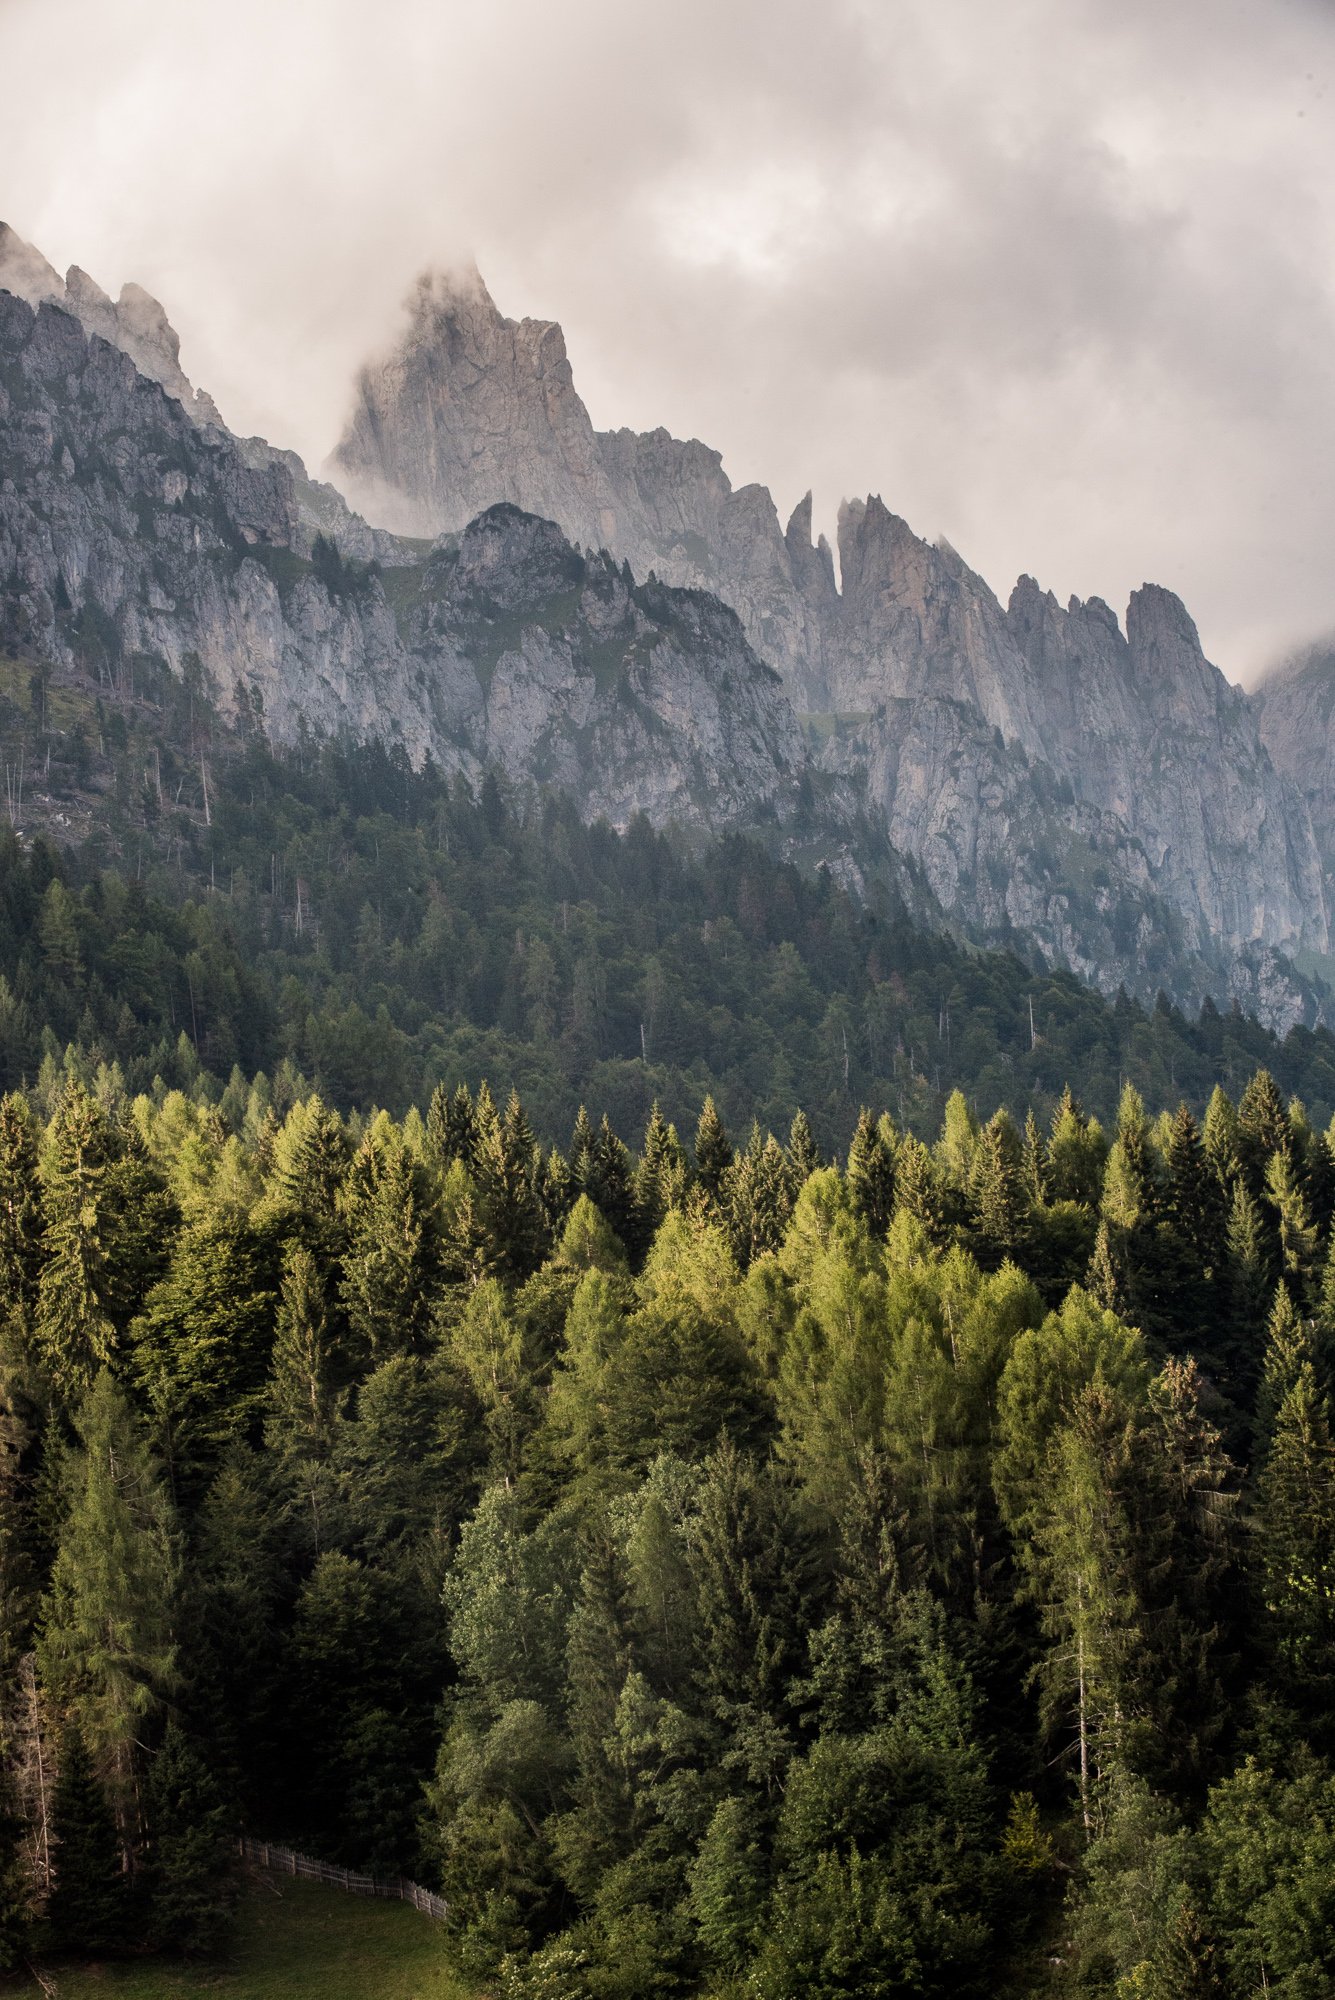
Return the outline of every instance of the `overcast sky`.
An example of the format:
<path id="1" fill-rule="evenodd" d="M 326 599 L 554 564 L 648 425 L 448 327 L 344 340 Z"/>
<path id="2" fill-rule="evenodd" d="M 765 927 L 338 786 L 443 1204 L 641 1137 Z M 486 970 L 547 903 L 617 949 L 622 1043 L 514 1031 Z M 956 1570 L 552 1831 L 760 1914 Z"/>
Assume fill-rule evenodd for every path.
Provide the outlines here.
<path id="1" fill-rule="evenodd" d="M 0 214 L 62 268 L 77 261 L 113 292 L 129 277 L 160 295 L 182 336 L 184 364 L 237 428 L 259 431 L 319 464 L 340 430 L 357 361 L 384 342 L 415 272 L 474 253 L 502 309 L 563 322 L 578 385 L 598 425 L 665 426 L 717 445 L 735 482 L 764 479 L 785 512 L 809 485 L 829 526 L 841 495 L 877 491 L 922 534 L 947 536 L 1004 596 L 1022 569 L 1057 591 L 1124 600 L 1146 578 L 1180 591 L 1221 667 L 1246 680 L 1287 646 L 1335 628 L 1335 0 L 673 0 L 469 0 L 0 0 L 5 135 Z"/>

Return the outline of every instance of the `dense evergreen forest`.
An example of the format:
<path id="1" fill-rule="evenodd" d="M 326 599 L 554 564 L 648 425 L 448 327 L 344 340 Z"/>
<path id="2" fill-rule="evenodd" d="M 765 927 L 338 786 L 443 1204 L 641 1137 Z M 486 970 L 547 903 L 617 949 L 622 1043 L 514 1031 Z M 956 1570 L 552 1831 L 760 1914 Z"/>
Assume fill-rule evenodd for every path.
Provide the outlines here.
<path id="1" fill-rule="evenodd" d="M 845 1161 L 826 1165 L 808 1119 L 733 1143 L 711 1100 L 688 1138 L 656 1111 L 631 1153 L 606 1119 L 579 1116 L 564 1151 L 538 1144 L 519 1098 L 441 1086 L 422 1113 L 341 1115 L 311 1094 L 279 1113 L 269 1083 L 128 1092 L 113 1068 L 74 1056 L 0 1102 L 0 1633 L 4 1685 L 0 1951 L 225 1950 L 238 1827 L 444 1890 L 453 1949 L 504 2000 L 673 1994 L 882 1995 L 1323 1996 L 1335 1982 L 1335 1477 L 1329 1400 L 1335 1336 L 1335 1165 L 1328 1140 L 1263 1070 L 1239 1094 L 1150 1116 L 1130 1085 L 1105 1130 L 1064 1093 L 1049 1120 L 978 1119 L 958 1093 L 929 1145 L 888 1114 L 859 1116 Z"/>
<path id="2" fill-rule="evenodd" d="M 985 1119 L 1001 1104 L 1050 1119 L 1067 1078 L 1078 1079 L 1085 1106 L 1107 1120 L 1129 1078 L 1149 1103 L 1190 1102 L 1199 1117 L 1216 1082 L 1236 1096 L 1262 1065 L 1323 1124 L 1335 1110 L 1335 1039 L 1297 1029 L 1281 1044 L 1242 1014 L 1108 1003 L 1073 977 L 965 945 L 908 919 L 889 872 L 869 868 L 860 897 L 838 885 L 843 859 L 805 872 L 738 837 L 695 855 L 640 821 L 621 837 L 557 795 L 507 795 L 490 774 L 472 786 L 378 748 L 314 747 L 286 756 L 217 722 L 198 676 L 179 684 L 139 663 L 139 684 L 99 685 L 89 679 L 0 666 L 0 737 L 9 803 L 44 801 L 22 840 L 0 829 L 0 1086 L 54 1076 L 71 1041 L 93 1062 L 116 1063 L 130 1092 L 151 1090 L 156 1078 L 194 1093 L 202 1070 L 221 1087 L 265 1072 L 280 1113 L 311 1087 L 337 1108 L 425 1105 L 437 1083 L 500 1078 L 519 1087 L 535 1129 L 550 1143 L 568 1132 L 580 1102 L 597 1105 L 626 1141 L 640 1133 L 653 1103 L 685 1130 L 709 1094 L 732 1125 L 786 1128 L 801 1105 L 823 1147 L 846 1149 L 861 1103 L 888 1105 L 900 1128 L 931 1136 L 955 1087 Z"/>

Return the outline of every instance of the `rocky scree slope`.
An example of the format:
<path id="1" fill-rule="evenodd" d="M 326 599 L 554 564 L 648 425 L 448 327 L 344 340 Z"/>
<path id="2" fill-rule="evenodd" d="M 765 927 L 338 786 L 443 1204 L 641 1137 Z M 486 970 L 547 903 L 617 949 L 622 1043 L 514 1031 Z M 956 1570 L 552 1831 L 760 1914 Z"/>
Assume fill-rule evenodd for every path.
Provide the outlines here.
<path id="1" fill-rule="evenodd" d="M 221 427 L 197 425 L 177 399 L 63 307 L 0 293 L 0 648 L 79 666 L 112 688 L 163 668 L 180 677 L 196 661 L 224 709 L 288 742 L 309 730 L 400 743 L 410 757 L 473 773 L 495 763 L 515 778 L 556 783 L 578 794 L 587 812 L 623 825 L 638 811 L 712 832 L 745 824 L 821 835 L 801 736 L 776 675 L 754 655 L 733 612 L 708 596 L 637 583 L 608 556 L 580 554 L 553 525 L 503 505 L 422 552 L 396 546 L 397 567 L 355 560 L 307 536 L 291 470 L 279 454 L 257 465 Z"/>
<path id="2" fill-rule="evenodd" d="M 1006 607 L 950 547 L 925 543 L 873 496 L 840 509 L 838 579 L 830 547 L 812 536 L 809 494 L 782 530 L 770 494 L 760 485 L 733 491 L 716 452 L 665 433 L 596 432 L 578 395 L 559 325 L 502 317 L 475 270 L 424 276 L 413 295 L 402 340 L 359 376 L 352 418 L 331 462 L 333 474 L 374 520 L 423 534 L 449 530 L 499 499 L 551 516 L 575 539 L 628 560 L 633 572 L 714 590 L 737 610 L 754 648 L 780 671 L 819 767 L 861 779 L 895 846 L 918 861 L 943 908 L 989 939 L 1017 932 L 1106 987 L 1163 984 L 1185 997 L 1202 983 L 1256 1001 L 1259 981 L 1275 981 L 1275 948 L 1328 948 L 1326 885 L 1306 803 L 1272 764 L 1246 698 L 1205 659 L 1192 621 L 1173 594 L 1149 585 L 1131 600 L 1124 631 L 1102 600 L 1057 602 L 1023 577 Z"/>

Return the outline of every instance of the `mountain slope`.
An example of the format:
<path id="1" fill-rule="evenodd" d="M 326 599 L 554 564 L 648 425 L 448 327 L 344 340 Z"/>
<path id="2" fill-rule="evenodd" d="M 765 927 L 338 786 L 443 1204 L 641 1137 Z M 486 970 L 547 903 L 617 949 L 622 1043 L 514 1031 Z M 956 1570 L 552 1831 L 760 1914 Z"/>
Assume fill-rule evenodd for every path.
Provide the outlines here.
<path id="1" fill-rule="evenodd" d="M 920 862 L 942 906 L 984 936 L 1015 930 L 1107 986 L 1162 978 L 1174 991 L 1192 990 L 1200 976 L 1247 990 L 1230 969 L 1258 948 L 1328 948 L 1326 889 L 1305 803 L 1272 766 L 1246 699 L 1203 656 L 1192 620 L 1172 593 L 1148 586 L 1132 599 L 1124 634 L 1106 604 L 1073 600 L 1065 612 L 1025 577 L 1006 608 L 950 548 L 926 544 L 874 496 L 840 509 L 838 582 L 830 549 L 812 538 L 809 495 L 782 533 L 770 494 L 757 485 L 733 492 L 716 452 L 664 433 L 596 432 L 577 393 L 559 326 L 502 317 L 475 271 L 422 279 L 399 345 L 360 374 L 353 416 L 331 464 L 373 519 L 439 533 L 496 499 L 541 507 L 578 540 L 606 546 L 635 570 L 713 589 L 736 609 L 756 650 L 781 673 L 820 766 L 861 779 L 894 844 Z"/>
<path id="2" fill-rule="evenodd" d="M 794 718 L 775 675 L 752 654 L 734 614 L 712 598 L 634 584 L 607 556 L 580 556 L 555 527 L 503 507 L 431 549 L 392 547 L 398 567 L 353 561 L 308 535 L 291 470 L 277 454 L 258 465 L 225 430 L 193 424 L 178 401 L 62 308 L 0 295 L 0 637 L 12 651 L 84 665 L 116 689 L 162 669 L 182 679 L 195 663 L 227 712 L 262 720 L 279 743 L 313 732 L 400 744 L 411 759 L 474 772 L 494 762 L 515 777 L 561 784 L 620 825 L 639 811 L 706 830 L 796 817 L 805 758 Z"/>

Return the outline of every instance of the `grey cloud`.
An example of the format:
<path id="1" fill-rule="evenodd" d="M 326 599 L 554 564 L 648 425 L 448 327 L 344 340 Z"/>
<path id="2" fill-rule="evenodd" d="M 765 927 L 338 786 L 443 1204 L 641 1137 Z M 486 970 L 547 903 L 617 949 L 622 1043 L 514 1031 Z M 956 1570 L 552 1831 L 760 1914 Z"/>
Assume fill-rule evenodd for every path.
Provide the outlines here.
<path id="1" fill-rule="evenodd" d="M 1273 651 L 1335 625 L 1335 451 L 1335 14 L 1306 0 L 1011 0 L 866 0 L 819 10 L 790 0 L 683 0 L 669 10 L 593 0 L 502 0 L 487 10 L 423 0 L 183 7 L 164 0 L 0 0 L 0 71 L 20 81 L 7 95 L 7 177 L 0 212 L 59 264 L 78 261 L 112 289 L 131 276 L 161 295 L 182 334 L 184 363 L 234 421 L 321 459 L 339 429 L 355 364 L 385 338 L 416 269 L 475 253 L 504 310 L 562 319 L 578 381 L 598 424 L 663 424 L 719 445 L 734 479 L 765 479 L 783 508 L 811 484 L 827 525 L 842 494 L 877 490 L 924 533 L 944 532 L 1003 593 L 1023 568 L 1060 590 L 1120 599 L 1148 576 L 1182 592 L 1224 669 L 1250 675 Z"/>

